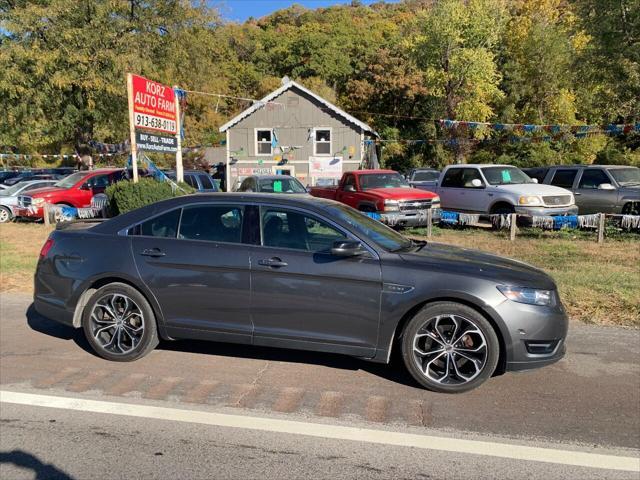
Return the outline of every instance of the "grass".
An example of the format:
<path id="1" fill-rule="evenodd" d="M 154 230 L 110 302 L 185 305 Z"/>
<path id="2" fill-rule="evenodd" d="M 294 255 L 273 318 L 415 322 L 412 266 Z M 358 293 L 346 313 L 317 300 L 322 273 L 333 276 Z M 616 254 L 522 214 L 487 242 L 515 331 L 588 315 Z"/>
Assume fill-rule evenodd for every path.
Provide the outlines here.
<path id="1" fill-rule="evenodd" d="M 559 287 L 561 296 L 571 318 L 582 322 L 606 325 L 622 325 L 640 328 L 640 236 L 619 236 L 600 245 L 595 242 L 593 235 L 565 232 L 520 231 L 515 243 L 508 240 L 508 233 L 472 229 L 434 228 L 434 241 L 487 251 L 499 255 L 521 260 L 543 269 L 554 277 Z M 0 291 L 32 292 L 32 279 L 39 251 L 50 231 L 42 224 L 0 224 Z M 426 232 L 420 228 L 407 231 L 411 236 L 423 236 Z"/>

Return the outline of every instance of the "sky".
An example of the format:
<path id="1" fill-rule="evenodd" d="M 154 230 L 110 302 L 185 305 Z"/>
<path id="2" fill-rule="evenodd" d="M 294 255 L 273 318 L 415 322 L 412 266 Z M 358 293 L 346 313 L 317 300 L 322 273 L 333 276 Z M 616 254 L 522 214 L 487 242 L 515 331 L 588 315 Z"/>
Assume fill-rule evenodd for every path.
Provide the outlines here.
<path id="1" fill-rule="evenodd" d="M 295 3 L 300 4 L 308 8 L 312 8 L 326 7 L 339 4 L 350 4 L 352 0 L 252 0 L 211 0 L 210 5 L 218 8 L 223 18 L 227 20 L 242 22 L 246 20 L 250 17 L 259 18 L 269 14 L 277 10 L 289 7 Z M 380 0 L 362 0 L 362 4 L 367 4 L 375 3 Z M 392 3 L 400 0 L 391 0 Z"/>

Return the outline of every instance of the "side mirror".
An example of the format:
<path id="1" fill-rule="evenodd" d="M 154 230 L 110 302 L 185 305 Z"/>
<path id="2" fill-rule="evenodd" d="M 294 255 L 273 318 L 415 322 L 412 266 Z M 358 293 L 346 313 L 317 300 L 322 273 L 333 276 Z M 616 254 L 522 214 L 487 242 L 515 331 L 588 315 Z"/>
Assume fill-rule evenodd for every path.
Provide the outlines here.
<path id="1" fill-rule="evenodd" d="M 91 190 L 91 188 L 88 183 L 83 183 L 80 188 L 82 190 Z"/>
<path id="2" fill-rule="evenodd" d="M 357 241 L 347 240 L 340 240 L 333 243 L 331 250 L 332 255 L 343 257 L 349 257 L 362 255 L 366 253 L 366 250 L 363 248 L 361 243 Z"/>
<path id="3" fill-rule="evenodd" d="M 343 190 L 347 192 L 355 192 L 356 190 L 354 186 L 352 185 L 348 185 L 344 186 Z"/>
<path id="4" fill-rule="evenodd" d="M 473 179 L 471 183 L 474 188 L 482 188 L 483 186 L 483 184 L 481 180 L 479 179 Z"/>
<path id="5" fill-rule="evenodd" d="M 532 182 L 536 184 L 539 183 L 537 178 L 532 178 Z"/>
<path id="6" fill-rule="evenodd" d="M 608 183 L 602 183 L 604 184 L 600 184 L 598 187 L 599 190 L 615 190 L 615 188 L 612 184 Z"/>

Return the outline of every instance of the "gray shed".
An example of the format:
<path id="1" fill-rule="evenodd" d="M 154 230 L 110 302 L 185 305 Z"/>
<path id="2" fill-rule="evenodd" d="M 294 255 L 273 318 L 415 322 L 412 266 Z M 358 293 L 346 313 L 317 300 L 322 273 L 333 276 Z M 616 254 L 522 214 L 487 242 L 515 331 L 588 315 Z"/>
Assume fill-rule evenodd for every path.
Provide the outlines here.
<path id="1" fill-rule="evenodd" d="M 366 151 L 376 151 L 369 146 L 378 135 L 372 128 L 301 85 L 284 77 L 282 86 L 239 114 L 220 128 L 220 132 L 226 132 L 226 155 L 227 187 L 232 189 L 248 176 L 263 174 L 286 174 L 296 176 L 304 185 L 334 184 L 344 171 L 356 170 L 367 163 Z"/>

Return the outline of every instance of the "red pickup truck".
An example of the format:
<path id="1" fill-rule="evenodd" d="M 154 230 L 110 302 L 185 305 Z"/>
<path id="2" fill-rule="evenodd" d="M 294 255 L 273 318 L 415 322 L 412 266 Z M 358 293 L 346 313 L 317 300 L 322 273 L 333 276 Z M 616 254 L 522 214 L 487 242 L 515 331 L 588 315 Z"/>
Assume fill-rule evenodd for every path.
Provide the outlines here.
<path id="1" fill-rule="evenodd" d="M 98 193 L 103 193 L 107 186 L 125 178 L 125 169 L 111 168 L 76 172 L 64 178 L 53 186 L 30 191 L 28 196 L 19 197 L 19 206 L 16 210 L 16 216 L 38 219 L 43 219 L 43 207 L 45 203 L 71 206 L 76 208 L 89 207 L 93 196 Z"/>
<path id="2" fill-rule="evenodd" d="M 358 170 L 344 173 L 337 187 L 311 187 L 310 192 L 312 196 L 336 200 L 346 204 L 361 211 L 365 212 L 391 226 L 423 226 L 427 224 L 427 213 L 430 209 L 434 210 L 433 219 L 437 218 L 440 206 L 440 198 L 434 193 L 428 191 L 412 188 L 400 174 L 391 170 Z"/>

